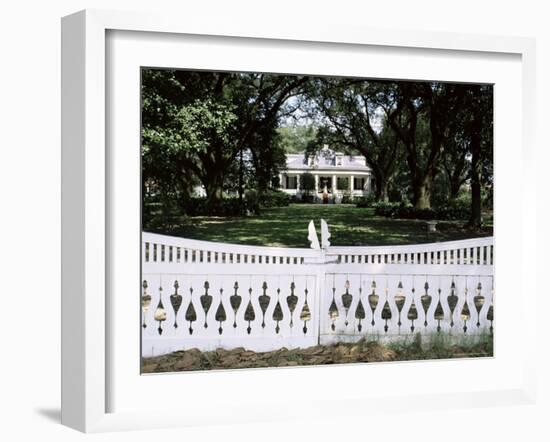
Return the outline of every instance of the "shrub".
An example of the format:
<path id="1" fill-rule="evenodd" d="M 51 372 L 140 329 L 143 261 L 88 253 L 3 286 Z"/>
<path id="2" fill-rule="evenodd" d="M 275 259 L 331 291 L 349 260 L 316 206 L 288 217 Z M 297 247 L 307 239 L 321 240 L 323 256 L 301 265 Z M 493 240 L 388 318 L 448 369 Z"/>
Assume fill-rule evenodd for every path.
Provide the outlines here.
<path id="1" fill-rule="evenodd" d="M 306 203 L 310 204 L 315 202 L 315 196 L 311 194 L 305 193 L 303 193 L 300 198 L 299 201 L 302 203 Z"/>
<path id="2" fill-rule="evenodd" d="M 370 204 L 370 208 L 371 207 L 375 209 L 375 214 L 380 216 L 389 217 L 397 217 L 399 214 L 399 210 L 402 204 L 393 202 L 385 202 L 381 201 L 379 202 L 374 202 Z"/>
<path id="3" fill-rule="evenodd" d="M 376 215 L 392 218 L 412 219 L 431 220 L 459 220 L 468 219 L 470 208 L 462 203 L 456 203 L 436 208 L 432 208 L 418 209 L 408 204 L 385 202 L 378 202 L 371 205 L 374 207 Z"/>
<path id="4" fill-rule="evenodd" d="M 463 202 L 457 201 L 457 202 L 440 207 L 436 209 L 437 213 L 437 219 L 448 220 L 459 219 L 464 220 L 469 218 L 470 214 L 470 205 Z"/>
<path id="5" fill-rule="evenodd" d="M 255 213 L 259 213 L 259 206 L 257 203 L 257 196 L 246 192 L 243 201 L 241 202 L 238 197 L 225 198 L 219 201 L 217 205 L 213 207 L 207 204 L 206 198 L 202 197 L 194 197 L 189 199 L 184 202 L 183 207 L 184 213 L 189 216 L 239 216 L 248 211 Z"/>
<path id="6" fill-rule="evenodd" d="M 303 191 L 307 194 L 315 190 L 315 179 L 314 175 L 308 172 L 304 172 L 306 173 L 301 174 L 299 178 L 300 188 Z"/>
<path id="7" fill-rule="evenodd" d="M 270 190 L 260 195 L 259 202 L 260 206 L 269 208 L 270 207 L 284 207 L 289 205 L 291 201 L 291 196 L 281 191 L 272 191 Z"/>
<path id="8" fill-rule="evenodd" d="M 349 188 L 349 177 L 337 177 L 336 182 L 336 186 L 337 190 L 348 190 Z"/>
<path id="9" fill-rule="evenodd" d="M 347 193 L 342 196 L 341 204 L 350 204 L 354 202 L 354 198 L 349 194 Z"/>
<path id="10" fill-rule="evenodd" d="M 371 193 L 366 196 L 359 197 L 355 197 L 354 196 L 353 201 L 356 205 L 356 207 L 361 208 L 368 208 L 373 206 L 373 205 L 376 201 L 375 195 Z"/>

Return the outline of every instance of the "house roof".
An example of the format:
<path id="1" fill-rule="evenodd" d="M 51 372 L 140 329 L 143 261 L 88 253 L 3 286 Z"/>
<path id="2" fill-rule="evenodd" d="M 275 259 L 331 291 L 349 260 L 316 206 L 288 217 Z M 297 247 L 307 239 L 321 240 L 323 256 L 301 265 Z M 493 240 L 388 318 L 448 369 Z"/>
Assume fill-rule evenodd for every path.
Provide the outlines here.
<path id="1" fill-rule="evenodd" d="M 289 154 L 286 155 L 286 166 L 287 170 L 298 170 L 302 171 L 307 170 L 358 171 L 368 172 L 370 169 L 366 164 L 365 158 L 362 156 L 348 155 L 343 153 L 330 151 L 329 149 L 324 149 L 314 157 L 306 157 L 305 153 Z"/>

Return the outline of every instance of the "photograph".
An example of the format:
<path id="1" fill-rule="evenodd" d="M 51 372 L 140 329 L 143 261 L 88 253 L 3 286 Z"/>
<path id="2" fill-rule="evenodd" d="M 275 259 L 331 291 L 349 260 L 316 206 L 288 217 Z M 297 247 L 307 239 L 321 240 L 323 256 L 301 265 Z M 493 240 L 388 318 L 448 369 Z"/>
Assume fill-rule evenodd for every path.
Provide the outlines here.
<path id="1" fill-rule="evenodd" d="M 141 272 L 138 328 L 141 332 L 141 374 L 443 359 L 493 357 L 494 322 L 493 149 L 493 84 L 252 72 L 214 71 L 141 67 Z"/>

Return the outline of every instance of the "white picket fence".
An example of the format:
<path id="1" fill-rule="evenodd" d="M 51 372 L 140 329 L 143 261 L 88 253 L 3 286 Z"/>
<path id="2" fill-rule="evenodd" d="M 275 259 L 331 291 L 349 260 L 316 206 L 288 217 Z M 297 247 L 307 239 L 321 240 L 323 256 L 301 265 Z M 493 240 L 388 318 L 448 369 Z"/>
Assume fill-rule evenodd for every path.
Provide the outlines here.
<path id="1" fill-rule="evenodd" d="M 363 337 L 383 339 L 399 339 L 419 333 L 426 335 L 445 334 L 450 336 L 473 335 L 493 332 L 493 237 L 418 245 L 378 247 L 275 248 L 200 241 L 154 234 L 144 232 L 142 236 L 142 355 L 146 357 L 191 348 L 206 350 L 241 347 L 256 351 L 303 347 L 340 341 L 355 341 Z"/>

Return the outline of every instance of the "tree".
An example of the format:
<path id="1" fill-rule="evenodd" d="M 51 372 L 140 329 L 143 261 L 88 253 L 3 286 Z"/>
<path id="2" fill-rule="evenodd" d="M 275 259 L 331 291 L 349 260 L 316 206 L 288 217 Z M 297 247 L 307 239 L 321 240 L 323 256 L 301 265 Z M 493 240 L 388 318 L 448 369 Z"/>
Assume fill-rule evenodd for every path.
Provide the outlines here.
<path id="1" fill-rule="evenodd" d="M 486 178 L 487 183 L 492 189 L 492 158 L 493 142 L 492 135 L 493 121 L 492 94 L 493 90 L 491 85 L 471 85 L 469 88 L 469 108 L 471 112 L 471 120 L 468 126 L 468 130 L 470 141 L 469 149 L 471 154 L 470 176 L 471 196 L 471 214 L 466 227 L 474 229 L 479 229 L 482 224 L 482 204 L 481 191 L 484 175 L 484 166 L 487 173 Z"/>
<path id="2" fill-rule="evenodd" d="M 180 84 L 172 81 L 172 73 L 162 70 L 144 70 L 142 75 L 142 194 L 147 201 L 159 198 L 164 201 L 163 207 L 167 207 L 170 200 L 185 201 L 190 197 L 193 187 L 199 183 L 197 177 L 191 173 L 181 173 L 174 161 L 173 150 L 169 148 L 174 142 L 173 122 L 178 111 L 177 103 L 181 96 L 183 91 Z M 157 131 L 156 128 L 166 128 L 162 131 Z M 147 209 L 146 204 L 143 209 Z"/>
<path id="3" fill-rule="evenodd" d="M 273 178 L 278 176 L 279 171 L 285 167 L 286 163 L 286 158 L 284 148 L 281 143 L 279 134 L 277 131 L 277 121 L 274 120 L 259 129 L 249 142 L 251 159 L 251 165 L 253 172 L 251 175 L 251 185 L 260 193 L 264 193 L 272 186 Z"/>
<path id="4" fill-rule="evenodd" d="M 279 134 L 280 144 L 283 146 L 286 153 L 301 153 L 306 151 L 309 145 L 316 140 L 317 132 L 317 127 L 312 125 L 305 126 L 295 125 L 283 125 L 277 128 L 278 136 Z"/>
<path id="5" fill-rule="evenodd" d="M 448 199 L 451 203 L 456 200 L 463 185 L 467 182 L 469 174 L 468 167 L 469 165 L 467 159 L 469 145 L 465 142 L 465 138 L 457 135 L 453 136 L 447 142 L 444 154 L 441 161 L 443 171 L 448 183 Z"/>
<path id="6" fill-rule="evenodd" d="M 207 204 L 211 207 L 216 207 L 221 199 L 226 174 L 237 156 L 247 149 L 258 159 L 273 146 L 268 140 L 275 135 L 273 128 L 283 105 L 305 81 L 305 77 L 271 75 L 267 74 L 167 71 L 144 70 L 143 90 L 145 96 L 150 97 L 143 107 L 143 128 L 142 133 L 144 152 L 153 158 L 145 164 L 151 164 L 164 151 L 169 153 L 170 170 L 187 176 L 190 182 L 192 174 L 203 184 L 207 195 Z M 167 171 L 158 175 L 159 181 L 167 180 Z M 242 195 L 242 179 L 238 191 Z"/>
<path id="7" fill-rule="evenodd" d="M 460 106 L 460 85 L 429 82 L 422 83 L 402 82 L 395 82 L 393 86 L 395 91 L 395 108 L 388 116 L 389 124 L 403 143 L 407 153 L 406 158 L 409 169 L 411 182 L 413 203 L 416 208 L 423 209 L 431 207 L 432 188 L 446 144 L 450 140 L 453 118 Z"/>
<path id="8" fill-rule="evenodd" d="M 441 160 L 441 168 L 447 182 L 447 195 L 449 202 L 456 200 L 463 185 L 467 183 L 471 176 L 471 169 L 472 153 L 471 148 L 472 136 L 472 123 L 474 114 L 481 110 L 474 105 L 472 98 L 472 86 L 465 84 L 453 86 L 455 93 L 456 104 L 452 119 L 450 123 L 450 133 L 446 140 L 445 147 Z"/>
<path id="9" fill-rule="evenodd" d="M 220 99 L 219 95 L 227 78 L 226 74 L 206 73 L 188 73 L 184 75 L 179 71 L 155 70 L 145 69 L 142 73 L 142 152 L 144 175 L 153 176 L 155 180 L 162 188 L 176 176 L 180 181 L 181 195 L 189 194 L 192 188 L 190 184 L 198 182 L 202 183 L 211 200 L 219 196 L 220 178 L 222 168 L 219 162 L 220 155 L 219 148 L 230 149 L 236 135 L 234 129 L 237 118 L 235 114 L 235 105 L 229 100 Z M 158 162 L 160 167 L 155 167 Z"/>
<path id="10" fill-rule="evenodd" d="M 331 79 L 321 78 L 310 82 L 308 94 L 315 104 L 309 111 L 314 114 L 319 112 L 326 123 L 319 129 L 317 148 L 324 144 L 328 144 L 351 153 L 359 153 L 364 156 L 375 177 L 375 194 L 378 200 L 388 201 L 388 186 L 397 166 L 401 148 L 401 142 L 394 133 L 384 129 L 384 118 L 381 114 L 385 108 L 387 114 L 391 114 L 391 110 L 393 97 L 387 93 L 387 84 L 382 82 L 373 82 L 365 80 L 347 79 Z"/>
<path id="11" fill-rule="evenodd" d="M 145 69 L 142 73 L 142 141 L 143 193 L 183 201 L 188 199 L 194 186 L 203 184 L 209 207 L 215 208 L 224 194 L 237 192 L 242 199 L 245 188 L 254 188 L 260 193 L 270 189 L 285 164 L 285 152 L 306 152 L 307 156 L 317 154 L 325 143 L 348 154 L 362 154 L 372 171 L 375 195 L 380 200 L 411 199 L 416 208 L 430 208 L 434 202 L 434 180 L 438 185 L 437 200 L 454 200 L 465 183 L 470 185 L 472 200 L 470 227 L 478 228 L 481 222 L 482 192 L 492 190 L 492 86 L 426 82 L 376 81 L 352 78 L 328 78 L 252 73 L 203 72 Z M 305 192 L 308 185 L 300 185 Z"/>

